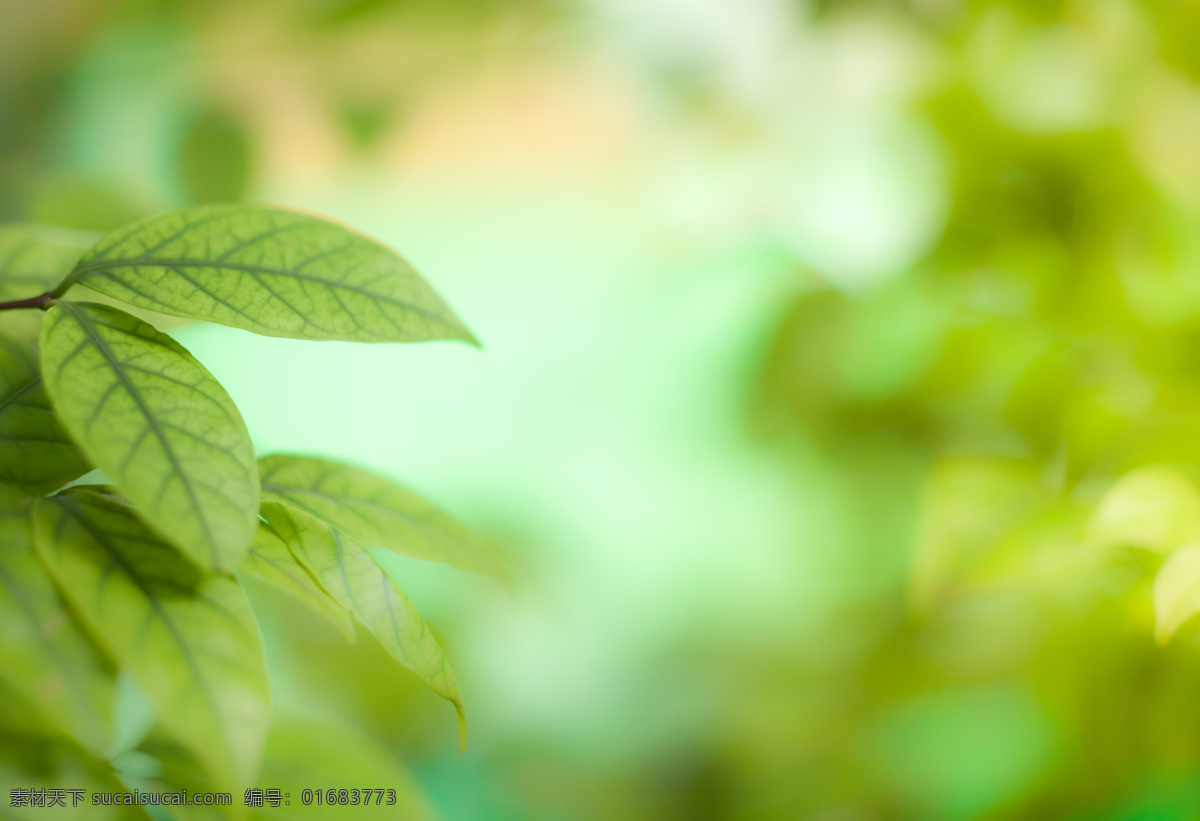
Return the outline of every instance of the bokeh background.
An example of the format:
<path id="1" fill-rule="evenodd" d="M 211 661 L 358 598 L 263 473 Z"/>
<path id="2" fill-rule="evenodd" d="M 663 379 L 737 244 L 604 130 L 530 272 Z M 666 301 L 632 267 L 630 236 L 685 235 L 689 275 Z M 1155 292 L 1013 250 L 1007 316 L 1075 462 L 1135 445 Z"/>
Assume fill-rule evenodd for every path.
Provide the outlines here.
<path id="1" fill-rule="evenodd" d="M 1165 493 L 1188 507 L 1187 471 L 1200 460 L 1200 7 L 1188 0 L 278 0 L 5 0 L 0 3 L 0 216 L 99 230 L 192 203 L 246 198 L 312 209 L 350 224 L 402 250 L 460 313 L 485 346 L 313 344 L 191 324 L 172 331 L 230 389 L 261 453 L 288 451 L 347 460 L 408 484 L 505 546 L 518 568 L 513 588 L 390 555 L 382 557 L 446 645 L 467 697 L 470 743 L 460 758 L 451 709 L 393 666 L 365 634 L 355 649 L 269 588 L 254 588 L 278 709 L 319 726 L 343 766 L 410 774 L 431 815 L 453 821 L 788 819 L 1188 819 L 1200 817 L 1200 648 L 1193 628 L 1156 643 L 1152 580 L 1175 540 L 1156 505 Z M 1114 507 L 1112 489 L 1134 470 L 1155 465 L 1133 496 Z"/>

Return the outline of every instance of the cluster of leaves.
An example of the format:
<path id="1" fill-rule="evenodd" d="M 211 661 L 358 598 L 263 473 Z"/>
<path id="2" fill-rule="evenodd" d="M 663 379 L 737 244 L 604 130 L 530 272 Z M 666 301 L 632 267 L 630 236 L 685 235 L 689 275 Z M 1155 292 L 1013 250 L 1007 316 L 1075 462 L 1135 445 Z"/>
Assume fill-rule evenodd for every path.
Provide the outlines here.
<path id="1" fill-rule="evenodd" d="M 357 620 L 393 658 L 463 714 L 462 696 L 442 649 L 408 598 L 367 550 L 376 547 L 499 577 L 503 567 L 492 547 L 410 491 L 359 469 L 315 458 L 274 454 L 257 460 L 245 424 L 226 390 L 185 348 L 144 320 L 113 305 L 65 298 L 83 287 L 134 310 L 216 322 L 268 335 L 312 340 L 400 341 L 473 338 L 418 274 L 395 252 L 346 228 L 304 213 L 264 206 L 223 204 L 194 207 L 116 229 L 84 250 L 93 237 L 23 223 L 0 228 L 0 294 L 5 310 L 0 318 L 0 682 L 102 764 L 114 751 L 114 694 L 127 679 L 156 707 L 158 731 L 198 764 L 208 784 L 245 785 L 258 774 L 272 714 L 261 640 L 239 578 L 255 576 L 279 586 L 335 625 L 352 642 Z M 76 483 L 95 468 L 112 484 Z"/>

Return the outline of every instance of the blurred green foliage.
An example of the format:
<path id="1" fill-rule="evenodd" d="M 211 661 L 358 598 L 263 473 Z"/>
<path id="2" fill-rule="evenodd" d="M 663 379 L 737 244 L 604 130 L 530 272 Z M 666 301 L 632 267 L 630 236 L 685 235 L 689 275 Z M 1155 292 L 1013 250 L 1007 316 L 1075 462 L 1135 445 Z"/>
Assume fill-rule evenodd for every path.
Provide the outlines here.
<path id="1" fill-rule="evenodd" d="M 895 688 L 851 709 L 865 721 L 857 744 L 883 754 L 882 779 L 862 791 L 897 803 L 861 816 L 929 818 L 1189 818 L 1194 810 L 1197 714 L 1183 693 L 1198 686 L 1194 640 L 1166 650 L 1154 648 L 1150 585 L 1161 558 L 1194 540 L 1194 507 L 1198 393 L 1195 207 L 1159 185 L 1136 150 L 1137 132 L 1146 127 L 1127 76 L 1099 90 L 1107 99 L 1090 121 L 1060 124 L 1053 109 L 1014 116 L 1012 95 L 1039 96 L 1027 84 L 994 91 L 1004 60 L 971 67 L 979 41 L 1006 27 L 1012 55 L 1049 36 L 1083 42 L 1089 71 L 1101 77 L 1115 65 L 1149 83 L 1156 74 L 1185 73 L 1196 43 L 1185 4 L 1012 4 L 966 6 L 934 16 L 945 67 L 933 91 L 912 110 L 936 128 L 950 167 L 949 209 L 937 242 L 904 276 L 863 293 L 815 288 L 800 294 L 778 331 L 752 406 L 758 427 L 777 442 L 790 430 L 829 454 L 829 471 L 847 473 L 865 517 L 896 495 L 916 517 L 915 525 L 857 545 L 865 565 L 876 553 L 910 552 L 912 562 L 890 591 L 868 600 L 894 602 L 875 616 L 876 629 L 904 646 L 878 680 L 868 658 L 837 673 L 844 686 L 909 678 L 932 660 L 924 681 Z M 865 439 L 912 462 L 921 478 L 872 493 L 876 461 L 848 462 L 839 454 Z M 1141 31 L 1105 32 L 1102 18 L 1115 11 L 1129 16 Z M 1135 469 L 1158 465 L 1163 481 L 1119 484 Z M 821 4 L 823 25 L 857 5 Z M 1126 51 L 1140 34 L 1159 40 L 1160 50 Z M 1197 579 L 1178 562 L 1176 585 L 1190 590 Z M 1182 600 L 1183 610 L 1160 639 L 1197 611 Z M 871 806 L 860 794 L 848 803 Z"/>

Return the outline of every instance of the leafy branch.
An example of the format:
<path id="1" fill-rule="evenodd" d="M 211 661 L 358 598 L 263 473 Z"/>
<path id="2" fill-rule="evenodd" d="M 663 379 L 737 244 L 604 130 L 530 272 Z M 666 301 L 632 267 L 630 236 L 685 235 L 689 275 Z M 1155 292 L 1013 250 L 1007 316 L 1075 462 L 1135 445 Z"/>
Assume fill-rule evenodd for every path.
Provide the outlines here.
<path id="1" fill-rule="evenodd" d="M 270 700 L 261 640 L 239 579 L 252 575 L 275 584 L 354 639 L 354 621 L 373 633 L 390 655 L 464 715 L 462 696 L 443 650 L 411 602 L 365 548 L 381 548 L 502 578 L 506 563 L 492 546 L 409 490 L 357 468 L 315 458 L 275 455 L 257 459 L 244 421 L 225 389 L 180 343 L 121 308 L 66 298 L 73 286 L 84 286 L 120 304 L 178 317 L 215 322 L 267 335 L 303 339 L 390 342 L 475 338 L 426 282 L 397 253 L 341 225 L 305 213 L 261 205 L 223 204 L 190 208 L 121 227 L 85 249 L 64 244 L 40 225 L 0 226 L 0 311 L 43 309 L 37 318 L 7 312 L 0 321 L 0 614 L 11 627 L 0 658 L 0 680 L 35 703 L 45 698 L 47 676 L 71 683 L 44 712 L 61 718 L 57 729 L 101 760 L 112 744 L 112 699 L 117 675 L 128 675 L 157 707 L 158 724 L 217 785 L 245 784 L 260 768 L 270 726 Z M 112 485 L 79 485 L 75 481 L 95 467 Z M 57 623 L 53 640 L 44 639 L 48 619 Z"/>

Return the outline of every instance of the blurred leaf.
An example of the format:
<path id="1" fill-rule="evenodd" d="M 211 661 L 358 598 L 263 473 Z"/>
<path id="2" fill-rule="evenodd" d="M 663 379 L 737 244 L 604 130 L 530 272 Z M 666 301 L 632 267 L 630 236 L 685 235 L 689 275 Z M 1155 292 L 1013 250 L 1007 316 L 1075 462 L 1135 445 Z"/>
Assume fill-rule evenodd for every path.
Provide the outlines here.
<path id="1" fill-rule="evenodd" d="M 927 607 L 944 591 L 970 558 L 979 556 L 1040 497 L 1036 468 L 1029 463 L 1016 460 L 961 459 L 939 461 L 931 470 L 925 491 L 921 526 L 911 578 L 915 600 L 920 607 Z"/>
<path id="2" fill-rule="evenodd" d="M 1071 358 L 1048 345 L 1046 350 L 1035 354 L 1027 362 L 1023 373 L 1013 382 L 1011 391 L 1003 402 L 1003 417 L 1041 455 L 1049 457 L 1062 447 L 1064 428 L 1064 418 L 1071 406 L 1071 397 L 1076 389 L 1074 363 Z"/>
<path id="3" fill-rule="evenodd" d="M 117 733 L 108 757 L 115 762 L 118 758 L 134 751 L 155 725 L 155 705 L 138 685 L 128 671 L 121 671 L 116 678 L 116 701 L 115 712 Z"/>
<path id="4" fill-rule="evenodd" d="M 838 374 L 853 304 L 835 290 L 820 290 L 797 298 L 774 335 L 756 400 L 756 410 L 769 422 L 790 421 L 792 416 L 812 425 L 827 425 L 843 400 Z"/>
<path id="5" fill-rule="evenodd" d="M 381 341 L 415 341 L 450 338 L 474 341 L 472 336 L 415 270 L 394 251 L 333 222 L 299 212 L 257 205 L 204 205 L 147 220 L 107 235 L 80 261 L 70 280 L 142 308 L 188 318 L 208 320 L 272 336 L 320 340 Z"/>
<path id="6" fill-rule="evenodd" d="M 138 750 L 125 754 L 111 761 L 117 776 L 129 791 L 177 793 L 184 789 L 191 795 L 203 792 L 236 792 L 227 785 L 215 784 L 201 775 L 204 769 L 201 762 L 186 748 L 160 730 L 152 729 Z M 242 821 L 247 817 L 242 802 L 242 793 L 231 794 L 230 806 L 170 805 L 156 817 L 176 821 Z"/>
<path id="7" fill-rule="evenodd" d="M 263 502 L 262 514 L 298 559 L 328 592 L 375 636 L 394 659 L 417 675 L 430 689 L 453 704 L 458 715 L 461 734 L 465 745 L 465 719 L 461 691 L 441 647 L 409 599 L 366 550 L 310 514 L 275 502 Z"/>
<path id="8" fill-rule="evenodd" d="M 879 778 L 896 792 L 909 798 L 910 812 L 897 814 L 902 818 L 939 819 L 987 818 L 1053 771 L 1056 749 L 1056 729 L 1032 689 L 1018 680 L 972 686 L 961 684 L 917 694 L 896 703 L 882 705 L 863 743 L 868 760 L 874 759 Z"/>
<path id="9" fill-rule="evenodd" d="M 416 494 L 392 482 L 351 466 L 317 458 L 286 455 L 271 455 L 258 460 L 264 498 L 277 500 L 316 516 L 366 547 L 383 547 L 414 558 L 444 562 L 455 568 L 504 577 L 503 558 L 496 549 Z"/>
<path id="10" fill-rule="evenodd" d="M 859 437 L 866 431 L 889 431 L 919 439 L 925 437 L 926 410 L 914 399 L 940 356 L 949 321 L 939 294 L 918 276 L 851 296 L 827 288 L 799 295 L 775 335 L 756 399 L 757 421 L 764 423 L 768 431 L 792 420 L 803 422 L 822 438 Z"/>
<path id="11" fill-rule="evenodd" d="M 36 348 L 0 337 L 0 482 L 8 483 L 36 493 L 44 493 L 55 489 L 89 471 L 91 467 L 55 416 L 44 388 L 38 366 Z"/>
<path id="12" fill-rule="evenodd" d="M 13 488 L 0 487 L 0 676 L 36 706 L 37 710 L 64 732 L 97 756 L 106 756 L 113 739 L 112 715 L 114 702 L 113 668 L 79 629 L 34 555 L 31 510 L 32 500 Z"/>
<path id="13" fill-rule="evenodd" d="M 99 237 L 88 232 L 74 231 L 29 223 L 0 224 L 0 301 L 10 301 L 36 296 L 52 289 L 68 275 L 85 250 Z M 36 342 L 43 318 L 41 310 L 15 310 L 0 313 L 0 333 L 22 341 Z"/>
<path id="14" fill-rule="evenodd" d="M 1187 76 L 1193 83 L 1200 82 L 1200 54 L 1196 49 L 1197 41 L 1196 33 L 1200 24 L 1200 8 L 1186 0 L 1166 0 L 1162 2 L 1145 4 L 1144 13 L 1154 25 L 1157 43 L 1161 52 L 1161 57 L 1167 65 Z"/>
<path id="15" fill-rule="evenodd" d="M 18 819 L 35 819 L 39 821 L 75 821 L 84 818 L 100 821 L 147 821 L 145 809 L 140 807 L 92 805 L 92 793 L 123 792 L 123 786 L 114 776 L 106 761 L 94 757 L 79 747 L 58 738 L 46 738 L 22 734 L 6 722 L 0 722 L 0 790 L 3 802 L 0 806 L 0 817 L 7 821 Z M 13 806 L 14 790 L 36 790 L 44 790 L 47 806 Z M 11 709 L 15 712 L 35 712 L 36 708 L 18 695 L 6 691 L 0 692 L 1 710 Z M 64 806 L 50 805 L 50 792 L 59 790 Z M 71 790 L 79 791 L 81 799 L 76 806 Z"/>
<path id="16" fill-rule="evenodd" d="M 9 683 L 6 676 L 0 675 L 0 752 L 4 749 L 3 740 L 7 739 L 10 743 L 14 738 L 31 739 L 72 746 L 81 751 L 85 748 L 77 742 L 73 742 L 66 739 L 57 723 L 18 689 Z"/>
<path id="17" fill-rule="evenodd" d="M 85 491 L 40 500 L 35 509 L 35 541 L 37 552 L 62 591 L 87 626 L 158 707 L 159 722 L 192 749 L 217 781 L 245 784 L 256 772 L 269 716 L 268 690 L 257 626 L 240 586 L 227 576 L 206 576 L 151 533 L 127 506 Z"/>
<path id="18" fill-rule="evenodd" d="M 1200 243 L 1196 235 L 1194 214 L 1164 202 L 1154 202 L 1144 210 L 1137 222 L 1123 227 L 1114 256 L 1121 287 L 1132 311 L 1148 324 L 1163 328 L 1196 318 L 1200 313 L 1200 284 L 1191 274 L 1200 264 Z"/>
<path id="19" fill-rule="evenodd" d="M 53 181 L 41 186 L 31 206 L 32 218 L 39 222 L 87 231 L 109 231 L 144 216 L 143 210 L 113 188 L 97 181 L 69 177 Z"/>
<path id="20" fill-rule="evenodd" d="M 186 129 L 180 145 L 179 166 L 183 186 L 191 202 L 210 202 L 238 200 L 245 194 L 251 164 L 249 138 L 241 122 L 235 118 L 214 110 L 207 110 L 195 118 Z"/>
<path id="21" fill-rule="evenodd" d="M 51 289 L 68 275 L 85 250 L 100 237 L 90 232 L 76 231 L 29 223 L 0 224 L 0 300 L 12 300 L 35 296 Z"/>
<path id="22" fill-rule="evenodd" d="M 125 312 L 88 303 L 61 302 L 48 312 L 42 334 L 42 367 L 48 392 L 64 424 L 94 462 L 136 506 L 141 516 L 202 567 L 231 571 L 241 561 L 257 528 L 258 480 L 250 437 L 235 405 L 223 388 L 179 343 Z"/>
<path id="23" fill-rule="evenodd" d="M 326 1 L 315 5 L 313 13 L 316 21 L 326 25 L 335 26 L 341 25 L 380 13 L 396 6 L 395 0 L 324 0 Z"/>
<path id="24" fill-rule="evenodd" d="M 267 743 L 260 783 L 267 788 L 276 788 L 290 794 L 290 806 L 268 807 L 255 811 L 255 816 L 267 819 L 337 819 L 349 817 L 365 819 L 401 819 L 419 821 L 430 817 L 413 778 L 387 749 L 342 727 L 318 724 L 293 716 L 278 716 L 273 723 Z M 320 788 L 359 790 L 360 803 L 353 805 L 319 806 L 315 804 L 304 806 L 301 795 L 305 789 L 316 790 Z M 374 793 L 367 802 L 365 788 L 386 790 L 378 805 Z M 347 794 L 347 800 L 353 800 L 353 794 Z"/>
<path id="25" fill-rule="evenodd" d="M 334 625 L 351 644 L 356 642 L 354 625 L 349 613 L 323 590 L 302 566 L 298 564 L 285 543 L 269 524 L 264 522 L 260 525 L 250 549 L 239 568 L 239 572 L 245 572 L 266 580 L 283 589 Z"/>
<path id="26" fill-rule="evenodd" d="M 1180 548 L 1170 555 L 1156 574 L 1154 584 L 1155 633 L 1159 644 L 1166 644 L 1182 626 L 1200 611 L 1200 544 L 1193 543 Z"/>
<path id="27" fill-rule="evenodd" d="M 390 101 L 362 101 L 354 99 L 341 100 L 338 110 L 342 124 L 351 137 L 357 148 L 367 148 L 375 144 L 384 133 L 390 123 L 392 116 L 392 106 Z"/>
<path id="28" fill-rule="evenodd" d="M 1163 553 L 1169 552 L 1184 544 L 1200 540 L 1200 491 L 1190 477 L 1180 469 L 1165 465 L 1156 465 L 1138 469 L 1122 477 L 1102 499 L 1088 527 L 1088 537 L 1097 544 L 1106 547 L 1136 547 Z"/>
<path id="29" fill-rule="evenodd" d="M 968 588 L 995 590 L 1030 587 L 1076 576 L 1081 569 L 1098 565 L 1093 551 L 1089 550 L 1081 535 L 1086 513 L 1084 507 L 1061 494 L 1048 480 L 1041 465 L 1028 460 L 962 457 L 940 459 L 930 470 L 922 504 L 922 517 L 910 579 L 910 590 L 914 604 L 919 610 L 927 610 L 955 589 Z"/>

